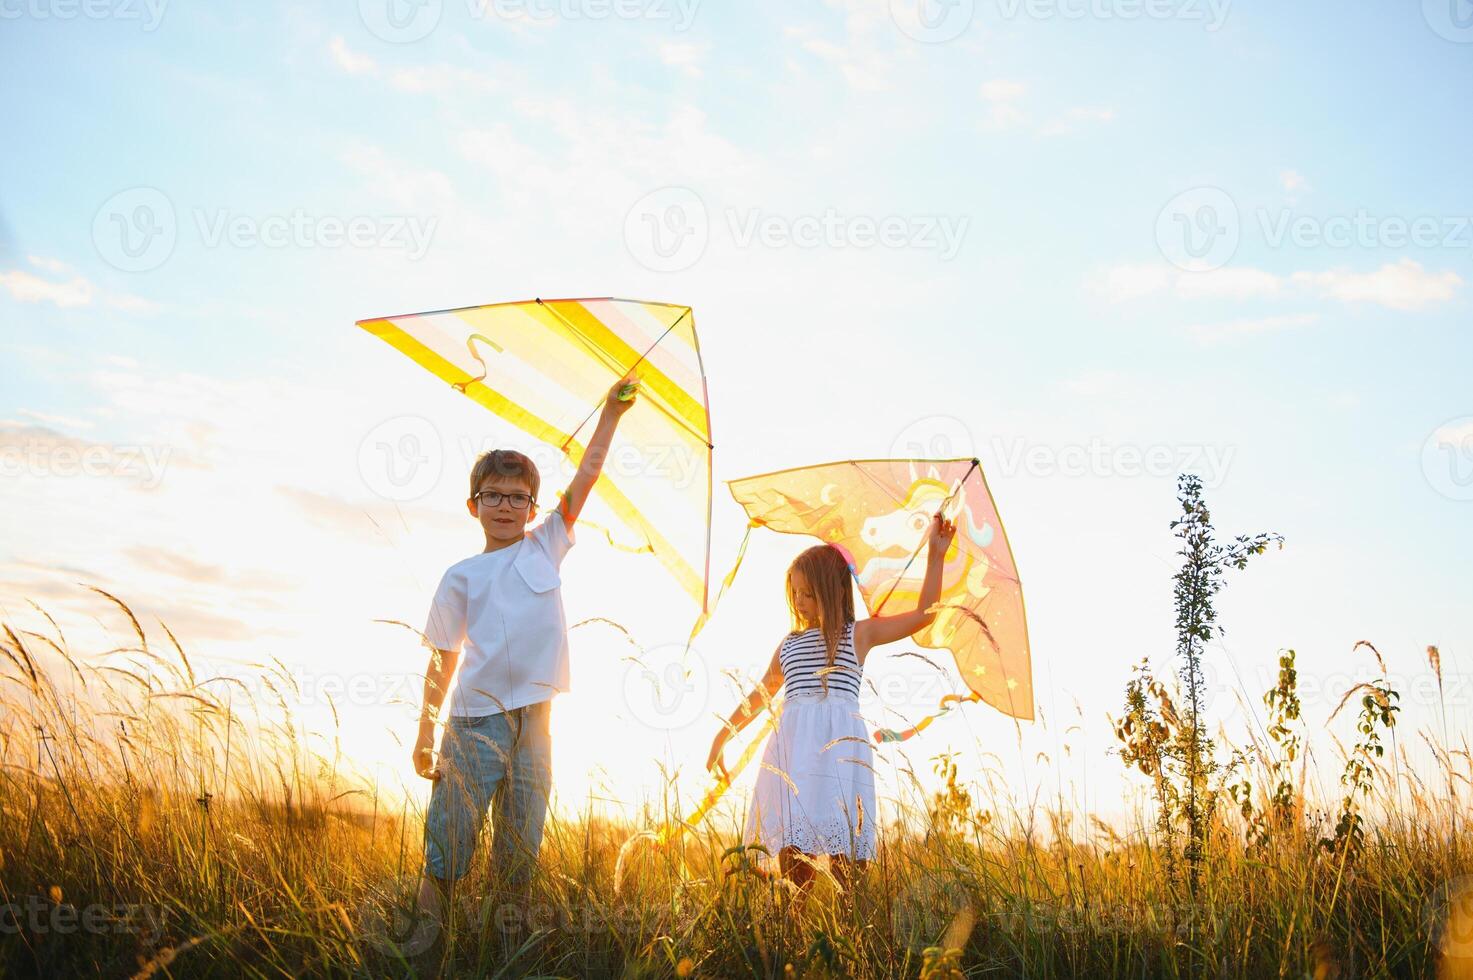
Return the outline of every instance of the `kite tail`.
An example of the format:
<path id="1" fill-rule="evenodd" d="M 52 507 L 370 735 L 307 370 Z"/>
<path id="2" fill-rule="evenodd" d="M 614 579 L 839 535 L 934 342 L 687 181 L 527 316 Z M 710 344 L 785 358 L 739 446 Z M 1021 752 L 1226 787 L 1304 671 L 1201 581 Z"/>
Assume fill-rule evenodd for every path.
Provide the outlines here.
<path id="1" fill-rule="evenodd" d="M 610 529 L 602 525 L 587 520 L 580 517 L 577 522 L 578 526 L 602 534 L 606 539 L 609 545 L 615 549 L 626 553 L 637 554 L 654 554 L 654 549 L 647 540 L 643 545 L 635 545 L 617 540 Z"/>
<path id="2" fill-rule="evenodd" d="M 751 741 L 733 766 L 728 769 L 725 775 L 718 774 L 699 804 L 689 817 L 680 822 L 668 824 L 655 833 L 654 838 L 657 844 L 662 845 L 674 842 L 686 831 L 698 825 L 718 802 L 749 763 L 775 726 L 774 718 L 770 713 L 761 731 Z"/>
<path id="3" fill-rule="evenodd" d="M 715 598 L 710 604 L 708 609 L 700 614 L 692 628 L 687 644 L 687 649 L 704 627 L 714 613 L 725 593 L 734 582 L 744 559 L 752 531 L 756 527 L 763 526 L 763 522 L 757 519 L 751 519 L 748 524 L 739 548 L 737 556 L 731 569 L 722 581 L 721 586 Z"/>
<path id="4" fill-rule="evenodd" d="M 876 743 L 881 744 L 906 741 L 922 732 L 936 720 L 946 714 L 957 704 L 981 702 L 981 697 L 975 692 L 970 692 L 966 695 L 948 694 L 939 701 L 939 710 L 923 718 L 913 726 L 905 729 L 877 729 L 873 737 Z"/>

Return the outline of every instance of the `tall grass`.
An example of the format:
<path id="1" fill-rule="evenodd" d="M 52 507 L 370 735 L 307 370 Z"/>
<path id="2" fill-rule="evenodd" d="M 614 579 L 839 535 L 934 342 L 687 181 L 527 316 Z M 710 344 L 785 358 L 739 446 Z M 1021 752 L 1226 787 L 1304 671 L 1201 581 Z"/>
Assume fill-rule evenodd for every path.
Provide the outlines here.
<path id="1" fill-rule="evenodd" d="M 681 810 L 672 788 L 636 825 L 619 825 L 588 814 L 549 822 L 532 907 L 517 918 L 482 900 L 494 887 L 482 862 L 459 890 L 446 940 L 449 969 L 469 975 L 793 977 L 984 976 L 1283 977 L 1458 976 L 1472 961 L 1473 881 L 1455 826 L 1458 787 L 1473 778 L 1467 751 L 1450 749 L 1441 733 L 1421 733 L 1443 768 L 1431 787 L 1359 744 L 1344 753 L 1353 784 L 1318 802 L 1305 796 L 1305 759 L 1296 733 L 1327 719 L 1300 717 L 1291 658 L 1268 702 L 1276 728 L 1265 741 L 1248 734 L 1231 774 L 1210 790 L 1241 805 L 1216 807 L 1205 835 L 1196 900 L 1172 864 L 1156 807 L 1148 802 L 1123 824 L 1076 826 L 1075 815 L 1058 809 L 1017 810 L 1010 795 L 960 780 L 954 759 L 936 759 L 943 787 L 883 835 L 879 856 L 847 895 L 823 874 L 800 916 L 787 886 L 765 874 L 755 853 L 713 823 L 661 847 L 650 833 Z M 167 633 L 160 647 L 122 602 L 104 593 L 132 622 L 136 641 L 125 649 L 79 657 L 56 627 L 34 634 L 6 624 L 0 641 L 0 898 L 10 910 L 0 924 L 0 974 L 11 976 L 408 976 L 427 965 L 425 931 L 407 918 L 421 855 L 422 815 L 386 806 L 371 785 L 348 771 L 334 733 L 310 739 L 291 715 L 291 675 L 279 664 L 258 665 L 265 704 L 237 680 L 196 676 L 187 654 Z M 1165 687 L 1138 686 L 1139 723 L 1169 727 L 1161 717 Z M 1325 846 L 1345 812 L 1354 815 L 1359 846 Z M 1371 714 L 1388 704 L 1383 679 L 1368 682 L 1361 708 Z M 1138 784 L 1150 802 L 1154 783 L 1147 763 Z"/>

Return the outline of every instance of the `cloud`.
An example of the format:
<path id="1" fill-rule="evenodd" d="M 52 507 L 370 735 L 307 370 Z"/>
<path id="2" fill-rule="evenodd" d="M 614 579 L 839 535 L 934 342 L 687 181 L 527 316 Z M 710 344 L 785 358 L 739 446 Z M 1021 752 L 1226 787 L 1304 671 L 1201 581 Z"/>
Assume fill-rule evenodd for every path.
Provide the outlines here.
<path id="1" fill-rule="evenodd" d="M 453 182 L 441 171 L 430 169 L 414 169 L 392 158 L 380 147 L 368 145 L 355 145 L 341 152 L 338 157 L 342 163 L 365 179 L 365 184 L 373 193 L 393 206 L 410 212 L 434 214 L 444 213 L 454 205 L 457 196 Z"/>
<path id="2" fill-rule="evenodd" d="M 446 64 L 432 64 L 393 70 L 388 77 L 390 86 L 400 91 L 412 94 L 440 94 L 462 93 L 480 95 L 501 94 L 513 89 L 513 84 L 509 80 L 484 72 Z"/>
<path id="3" fill-rule="evenodd" d="M 982 83 L 980 87 L 980 93 L 983 99 L 989 102 L 1012 102 L 1024 96 L 1027 90 L 1026 84 L 1019 81 L 1003 79 L 994 79 Z"/>
<path id="4" fill-rule="evenodd" d="M 1280 181 L 1285 191 L 1292 193 L 1297 191 L 1310 189 L 1306 177 L 1291 169 L 1282 171 L 1280 175 Z"/>
<path id="5" fill-rule="evenodd" d="M 28 409 L 20 409 L 19 414 L 42 423 L 44 425 L 53 425 L 71 428 L 90 429 L 94 427 L 94 423 L 88 420 L 65 416 L 56 415 L 38 412 Z"/>
<path id="6" fill-rule="evenodd" d="M 0 273 L 0 283 L 17 302 L 33 304 L 49 303 L 61 308 L 70 308 L 88 306 L 93 302 L 93 287 L 84 277 L 76 276 L 64 282 L 42 279 L 23 270 L 16 269 Z"/>
<path id="7" fill-rule="evenodd" d="M 709 45 L 704 44 L 668 42 L 659 45 L 658 54 L 663 64 L 676 69 L 693 78 L 700 77 L 702 73 L 702 64 L 709 51 Z"/>
<path id="8" fill-rule="evenodd" d="M 1026 114 L 1015 104 L 1026 94 L 1026 84 L 1017 81 L 1001 79 L 995 79 L 981 83 L 980 94 L 987 106 L 987 114 L 984 121 L 985 126 L 992 129 L 1004 129 L 1024 125 L 1027 121 Z"/>
<path id="9" fill-rule="evenodd" d="M 914 47 L 895 26 L 887 0 L 827 0 L 826 6 L 843 11 L 844 30 L 841 38 L 817 36 L 813 30 L 804 26 L 789 26 L 784 29 L 784 36 L 796 42 L 800 49 L 837 70 L 848 86 L 856 91 L 870 93 L 890 90 L 896 68 L 903 62 L 915 60 Z"/>
<path id="10" fill-rule="evenodd" d="M 1459 446 L 1473 447 L 1473 420 L 1464 420 L 1446 424 L 1438 428 L 1429 441 L 1435 441 L 1438 445 Z"/>
<path id="11" fill-rule="evenodd" d="M 1438 273 L 1430 272 L 1413 259 L 1403 258 L 1399 262 L 1387 264 L 1372 272 L 1361 273 L 1339 270 L 1318 273 L 1300 272 L 1293 275 L 1294 282 L 1312 288 L 1322 295 L 1346 303 L 1371 303 L 1402 311 L 1418 311 L 1435 304 L 1451 300 L 1463 284 L 1463 278 L 1449 270 Z"/>
<path id="12" fill-rule="evenodd" d="M 159 312 L 162 308 L 161 304 L 135 295 L 120 293 L 108 293 L 105 299 L 106 304 L 111 308 L 124 312 L 150 314 Z"/>
<path id="13" fill-rule="evenodd" d="M 1092 369 L 1062 380 L 1058 382 L 1060 388 L 1071 394 L 1085 398 L 1117 398 L 1133 391 L 1137 387 L 1132 378 L 1123 372 L 1107 369 Z"/>
<path id="14" fill-rule="evenodd" d="M 454 531 L 463 529 L 466 523 L 459 515 L 408 505 L 386 505 L 379 501 L 368 503 L 351 501 L 339 496 L 294 486 L 278 485 L 276 491 L 316 525 L 354 535 L 373 533 L 375 528 L 406 527 L 412 522 L 415 527 Z"/>
<path id="15" fill-rule="evenodd" d="M 1187 272 L 1165 263 L 1121 264 L 1091 274 L 1086 279 L 1087 288 L 1113 303 L 1128 302 L 1172 289 L 1182 300 L 1278 298 L 1293 289 L 1316 298 L 1336 300 L 1348 304 L 1372 304 L 1403 311 L 1419 311 L 1453 298 L 1464 282 L 1455 271 L 1429 272 L 1413 259 L 1406 258 L 1366 274 L 1342 270 L 1316 273 L 1302 271 L 1283 276 L 1255 268 L 1225 268 L 1201 272 Z"/>
<path id="16" fill-rule="evenodd" d="M 131 545 L 121 553 L 140 568 L 199 584 L 225 586 L 241 592 L 259 591 L 288 592 L 297 584 L 288 577 L 270 571 L 234 570 L 221 565 L 198 560 L 158 545 Z"/>
<path id="17" fill-rule="evenodd" d="M 802 42 L 802 49 L 837 68 L 850 87 L 861 92 L 879 92 L 889 88 L 887 59 L 872 51 L 856 50 L 825 39 L 811 38 Z"/>
<path id="18" fill-rule="evenodd" d="M 1227 298 L 1240 299 L 1277 295 L 1286 283 L 1285 279 L 1266 271 L 1252 268 L 1238 268 L 1226 267 L 1221 269 L 1177 275 L 1175 286 L 1178 295 L 1188 299 L 1203 298 Z"/>
<path id="19" fill-rule="evenodd" d="M 329 42 L 329 51 L 336 65 L 344 71 L 350 74 L 374 74 L 377 70 L 377 65 L 370 57 L 356 53 L 349 48 L 345 40 L 340 36 L 333 36 Z"/>
<path id="20" fill-rule="evenodd" d="M 1025 82 L 1009 79 L 992 79 L 982 83 L 978 92 L 986 105 L 986 113 L 983 124 L 985 128 L 997 130 L 1020 127 L 1031 127 L 1038 136 L 1056 136 L 1069 134 L 1086 125 L 1109 123 L 1115 119 L 1115 111 L 1108 107 L 1071 107 L 1059 115 L 1037 121 L 1020 104 L 1030 90 Z"/>
<path id="21" fill-rule="evenodd" d="M 1091 124 L 1103 124 L 1113 122 L 1116 116 L 1115 110 L 1107 107 L 1072 107 L 1062 117 L 1039 125 L 1038 134 L 1042 136 L 1052 136 L 1065 135 L 1074 132 L 1083 126 Z"/>
<path id="22" fill-rule="evenodd" d="M 1158 293 L 1168 288 L 1171 281 L 1171 270 L 1163 264 L 1115 265 L 1095 275 L 1086 285 L 1094 292 L 1105 297 L 1110 303 L 1122 303 Z"/>
<path id="23" fill-rule="evenodd" d="M 70 274 L 74 272 L 71 266 L 59 260 L 53 258 L 28 255 L 27 259 L 34 266 L 55 275 L 62 276 Z"/>
<path id="24" fill-rule="evenodd" d="M 99 290 L 86 278 L 75 273 L 72 266 L 51 257 L 27 256 L 28 262 L 33 266 L 53 276 L 70 276 L 64 280 L 43 278 L 21 269 L 0 271 L 0 285 L 18 302 L 35 304 L 49 303 L 60 308 L 90 307 L 99 296 L 111 308 L 126 312 L 153 313 L 160 308 L 157 303 L 129 294 L 104 292 Z"/>
<path id="25" fill-rule="evenodd" d="M 1204 344 L 1216 343 L 1238 337 L 1310 326 L 1320 322 L 1320 313 L 1301 313 L 1240 319 L 1219 323 L 1190 325 L 1186 330 Z"/>

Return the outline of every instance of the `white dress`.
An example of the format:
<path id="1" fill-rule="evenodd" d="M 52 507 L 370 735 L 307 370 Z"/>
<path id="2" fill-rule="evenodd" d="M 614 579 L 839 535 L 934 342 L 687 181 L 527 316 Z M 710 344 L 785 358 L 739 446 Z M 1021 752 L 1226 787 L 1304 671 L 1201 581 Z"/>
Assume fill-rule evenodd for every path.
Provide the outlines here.
<path id="1" fill-rule="evenodd" d="M 854 623 L 843 630 L 833 669 L 827 673 L 828 693 L 824 695 L 819 673 L 826 665 L 826 650 L 820 629 L 789 635 L 778 650 L 784 677 L 784 697 L 779 720 L 765 747 L 745 824 L 744 841 L 763 844 L 774 858 L 783 847 L 794 847 L 807 854 L 842 854 L 861 861 L 875 857 L 877 811 L 875 801 L 873 754 L 866 726 L 859 713 L 860 669 L 853 643 Z"/>

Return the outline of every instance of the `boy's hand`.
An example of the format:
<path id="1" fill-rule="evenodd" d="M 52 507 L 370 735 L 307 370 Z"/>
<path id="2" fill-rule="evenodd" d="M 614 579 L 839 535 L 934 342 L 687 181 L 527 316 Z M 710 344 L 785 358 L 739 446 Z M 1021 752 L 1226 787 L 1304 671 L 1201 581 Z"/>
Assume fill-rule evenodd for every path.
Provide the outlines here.
<path id="1" fill-rule="evenodd" d="M 929 543 L 931 556 L 944 556 L 950 546 L 955 535 L 956 529 L 954 522 L 945 519 L 938 513 L 932 521 Z"/>
<path id="2" fill-rule="evenodd" d="M 632 372 L 614 384 L 607 394 L 603 412 L 615 418 L 620 417 L 632 407 L 638 393 L 638 379 L 632 376 Z"/>
<path id="3" fill-rule="evenodd" d="M 433 731 L 427 736 L 423 733 L 417 739 L 413 754 L 413 763 L 415 771 L 421 777 L 432 780 L 440 779 L 440 773 L 435 763 L 433 752 Z"/>

